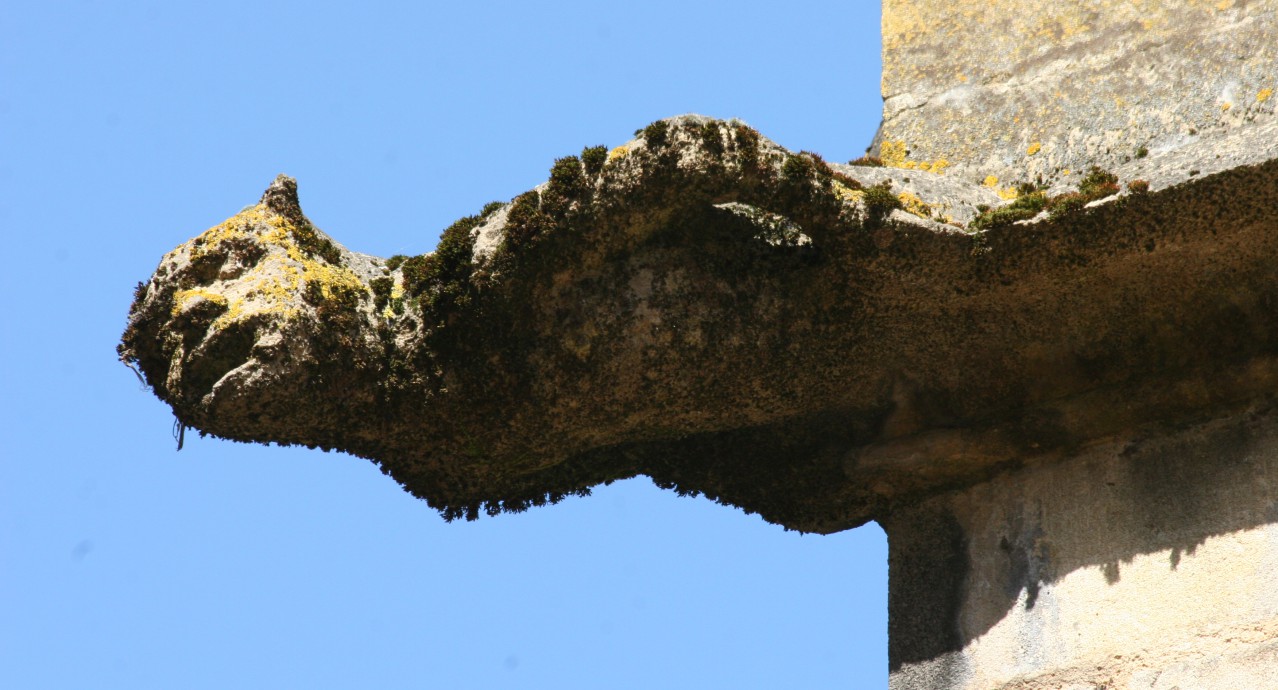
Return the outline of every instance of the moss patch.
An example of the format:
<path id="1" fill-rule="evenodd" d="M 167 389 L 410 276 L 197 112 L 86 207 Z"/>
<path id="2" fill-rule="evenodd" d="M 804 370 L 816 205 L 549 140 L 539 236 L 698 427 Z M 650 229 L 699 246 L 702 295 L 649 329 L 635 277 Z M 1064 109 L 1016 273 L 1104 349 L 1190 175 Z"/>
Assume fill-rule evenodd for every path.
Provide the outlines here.
<path id="1" fill-rule="evenodd" d="M 1011 224 L 1015 222 L 1032 218 L 1044 209 L 1048 201 L 1046 194 L 1041 191 L 1036 190 L 1019 196 L 1010 204 L 993 209 L 984 210 L 968 224 L 970 230 L 983 230 L 993 227 Z"/>
<path id="2" fill-rule="evenodd" d="M 871 223 L 881 223 L 887 216 L 893 210 L 902 208 L 902 203 L 899 197 L 891 191 L 891 182 L 884 181 L 864 189 L 864 202 L 867 215 Z"/>
<path id="3" fill-rule="evenodd" d="M 1009 225 L 1019 221 L 1032 219 L 1045 209 L 1054 220 L 1078 211 L 1092 201 L 1118 193 L 1119 189 L 1117 176 L 1094 165 L 1079 183 L 1079 191 L 1049 197 L 1037 186 L 1027 183 L 1010 190 L 1013 202 L 996 208 L 978 207 L 980 213 L 967 225 L 970 230 L 983 230 L 993 227 Z M 992 187 L 997 185 L 998 179 L 992 176 L 986 179 L 985 184 Z"/>
<path id="4" fill-rule="evenodd" d="M 649 147 L 658 148 L 664 147 L 668 143 L 669 123 L 663 120 L 660 120 L 652 123 L 642 130 L 642 135 Z"/>
<path id="5" fill-rule="evenodd" d="M 581 154 L 581 160 L 587 175 L 591 177 L 596 177 L 601 173 L 608 159 L 608 150 L 604 145 L 584 148 Z"/>

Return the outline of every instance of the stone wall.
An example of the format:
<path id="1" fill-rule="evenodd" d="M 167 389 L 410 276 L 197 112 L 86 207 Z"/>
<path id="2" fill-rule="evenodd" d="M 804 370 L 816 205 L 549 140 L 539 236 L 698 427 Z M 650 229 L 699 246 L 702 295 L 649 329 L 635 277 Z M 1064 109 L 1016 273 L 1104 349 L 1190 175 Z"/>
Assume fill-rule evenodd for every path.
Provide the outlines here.
<path id="1" fill-rule="evenodd" d="M 1025 466 L 979 484 L 922 501 L 882 517 L 891 547 L 891 687 L 961 689 L 1278 688 L 1278 421 L 1261 384 L 1245 411 L 1223 397 L 1203 402 L 1194 419 L 1096 427 L 1086 442 L 1053 457 L 1024 456 Z M 884 4 L 884 121 L 872 150 L 888 165 L 959 177 L 1015 200 L 1026 182 L 1059 192 L 1093 166 L 1114 170 L 1122 179 L 1146 178 L 1156 187 L 1193 186 L 1195 177 L 1275 158 L 1274 97 L 1278 79 L 1278 3 L 1243 0 L 1093 1 L 1046 3 L 1032 1 L 886 0 Z M 1140 393 L 1093 406 L 1091 414 L 1113 420 L 1158 401 L 1167 390 Z M 1224 208 L 1198 222 L 1223 241 L 1235 212 Z M 1141 301 L 1130 316 L 1158 329 L 1166 327 L 1152 301 Z M 1187 277 L 1213 273 L 1212 250 L 1178 268 Z M 945 465 L 957 449 L 932 444 L 926 463 Z M 1272 336 L 1225 328 L 1266 351 Z M 1258 226 L 1262 236 L 1274 236 L 1278 223 L 1271 219 Z M 1166 361 L 1156 365 L 1166 377 L 1178 367 Z M 1235 209 L 1249 205 L 1249 195 L 1234 195 Z"/>
<path id="2" fill-rule="evenodd" d="M 884 521 L 891 549 L 890 599 L 892 687 L 956 690 L 1065 688 L 1086 689 L 1278 688 L 1278 410 L 1254 407 L 1227 417 L 1179 428 L 1120 435 L 1091 445 L 1070 458 L 1029 468 L 903 510 Z"/>
<path id="3" fill-rule="evenodd" d="M 1142 156 L 1171 152 L 1201 140 L 1225 137 L 1256 120 L 1272 118 L 1278 86 L 1278 4 L 1265 0 L 1073 0 L 1065 3 L 1028 0 L 885 0 L 883 15 L 883 71 L 884 123 L 874 145 L 880 156 L 900 164 L 943 167 L 948 173 L 1005 187 L 1032 179 L 1067 184 L 1092 165 L 1113 168 Z"/>

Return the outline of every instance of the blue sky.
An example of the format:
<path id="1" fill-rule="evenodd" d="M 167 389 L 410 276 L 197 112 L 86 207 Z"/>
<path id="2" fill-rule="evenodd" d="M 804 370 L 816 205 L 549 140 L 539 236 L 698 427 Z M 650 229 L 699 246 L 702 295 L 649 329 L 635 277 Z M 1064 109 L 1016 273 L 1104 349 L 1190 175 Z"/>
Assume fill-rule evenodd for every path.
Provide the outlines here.
<path id="1" fill-rule="evenodd" d="M 0 217 L 8 264 L 0 274 L 0 421 L 0 678 L 14 688 L 744 688 L 886 687 L 886 543 L 877 525 L 830 536 L 801 536 L 732 509 L 658 490 L 642 477 L 531 512 L 448 525 L 366 461 L 348 456 L 192 438 L 176 453 L 169 412 L 114 357 L 132 291 L 169 249 L 254 202 L 277 172 L 296 176 L 308 216 L 346 246 L 378 255 L 427 252 L 450 221 L 541 183 L 554 159 L 596 144 L 617 145 L 651 120 L 687 112 L 743 119 L 783 145 L 843 161 L 861 154 L 879 122 L 879 8 L 874 2 L 495 2 L 443 3 L 95 2 L 10 2 L 0 19 Z"/>

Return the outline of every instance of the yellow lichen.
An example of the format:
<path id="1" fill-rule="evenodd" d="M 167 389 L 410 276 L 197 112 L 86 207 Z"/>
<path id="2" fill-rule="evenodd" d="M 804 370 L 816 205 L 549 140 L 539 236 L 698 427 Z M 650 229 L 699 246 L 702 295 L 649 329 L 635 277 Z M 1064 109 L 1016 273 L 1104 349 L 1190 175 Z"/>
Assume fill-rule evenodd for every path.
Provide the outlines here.
<path id="1" fill-rule="evenodd" d="M 187 243 L 191 247 L 192 257 L 196 258 L 227 241 L 244 239 L 250 235 L 251 228 L 266 221 L 266 208 L 259 204 L 246 208 L 234 216 L 207 230 Z"/>
<path id="2" fill-rule="evenodd" d="M 885 166 L 894 167 L 903 167 L 908 150 L 904 141 L 897 141 L 887 140 L 882 143 L 880 147 L 880 158 L 883 162 Z"/>
<path id="3" fill-rule="evenodd" d="M 611 162 L 624 157 L 629 154 L 629 147 L 622 145 L 611 149 L 608 154 L 607 161 Z"/>
<path id="4" fill-rule="evenodd" d="M 171 311 L 171 316 L 176 316 L 186 310 L 192 300 L 200 298 L 219 305 L 226 306 L 228 301 L 225 296 L 215 293 L 203 288 L 195 288 L 177 292 L 174 296 L 174 302 Z"/>
<path id="5" fill-rule="evenodd" d="M 243 293 L 229 297 L 200 288 L 180 292 L 175 296 L 174 316 L 185 308 L 191 299 L 199 297 L 224 305 L 226 309 L 212 324 L 213 329 L 220 329 L 245 317 L 272 314 L 291 319 L 298 315 L 299 292 L 309 283 L 317 284 L 320 299 L 327 300 L 364 292 L 364 285 L 350 269 L 335 266 L 308 256 L 296 242 L 297 229 L 285 218 L 270 211 L 260 204 L 244 210 L 189 242 L 191 259 L 196 259 L 229 241 L 252 242 L 262 245 L 278 247 L 281 251 L 267 253 L 249 272 L 238 279 L 249 288 Z"/>
<path id="6" fill-rule="evenodd" d="M 837 179 L 833 181 L 833 188 L 837 196 L 841 199 L 847 202 L 854 202 L 865 195 L 863 192 L 850 188 Z"/>
<path id="7" fill-rule="evenodd" d="M 1040 142 L 1033 142 L 1027 149 L 1027 155 L 1032 156 L 1036 154 L 1040 151 L 1042 147 Z"/>
<path id="8" fill-rule="evenodd" d="M 1010 187 L 997 190 L 999 197 L 1006 200 L 1016 199 L 1019 195 L 1019 191 L 1014 187 Z"/>
<path id="9" fill-rule="evenodd" d="M 937 174 L 943 174 L 944 169 L 950 165 L 949 161 L 945 159 L 938 159 L 934 161 L 915 161 L 907 160 L 909 150 L 904 141 L 887 140 L 881 144 L 879 157 L 885 166 L 911 170 L 919 170 L 931 172 Z"/>
<path id="10" fill-rule="evenodd" d="M 1227 111 L 1232 107 L 1232 103 L 1228 102 L 1225 102 L 1221 104 L 1221 110 L 1222 112 Z"/>
<path id="11" fill-rule="evenodd" d="M 1256 98 L 1257 102 L 1261 102 L 1262 103 L 1268 100 L 1273 94 L 1273 88 L 1264 88 L 1259 91 Z"/>
<path id="12" fill-rule="evenodd" d="M 227 310 L 214 321 L 212 325 L 213 330 L 220 329 L 231 323 L 238 321 L 243 316 L 244 308 L 244 302 L 241 300 L 235 300 L 229 305 Z M 263 313 L 261 310 L 253 313 Z"/>
<path id="13" fill-rule="evenodd" d="M 1027 26 L 1026 35 L 1041 40 L 1058 41 L 1069 38 L 1075 35 L 1088 32 L 1092 28 L 1075 12 L 1048 12 L 1044 11 L 1038 16 L 1035 24 Z"/>
<path id="14" fill-rule="evenodd" d="M 326 262 L 318 261 L 305 255 L 302 250 L 293 239 L 295 230 L 286 219 L 280 216 L 271 216 L 270 223 L 276 230 L 266 234 L 263 238 L 275 243 L 285 250 L 287 256 L 300 267 L 300 274 L 296 277 L 303 283 L 317 283 L 323 300 L 330 300 L 342 293 L 353 291 L 360 292 L 364 290 L 363 284 L 353 272 L 343 267 L 334 267 Z M 302 286 L 295 283 L 294 289 Z"/>
<path id="15" fill-rule="evenodd" d="M 303 280 L 308 283 L 318 283 L 321 291 L 322 299 L 330 300 L 350 291 L 360 292 L 364 290 L 363 284 L 354 273 L 347 269 L 334 267 L 323 263 L 308 261 L 303 264 Z"/>
<path id="16" fill-rule="evenodd" d="M 903 192 L 897 195 L 902 204 L 903 210 L 920 217 L 929 218 L 933 215 L 931 206 L 922 201 L 919 197 L 909 192 Z"/>
<path id="17" fill-rule="evenodd" d="M 983 182 L 984 186 L 992 188 L 996 187 L 999 181 L 998 177 L 994 175 L 990 175 L 985 178 Z"/>

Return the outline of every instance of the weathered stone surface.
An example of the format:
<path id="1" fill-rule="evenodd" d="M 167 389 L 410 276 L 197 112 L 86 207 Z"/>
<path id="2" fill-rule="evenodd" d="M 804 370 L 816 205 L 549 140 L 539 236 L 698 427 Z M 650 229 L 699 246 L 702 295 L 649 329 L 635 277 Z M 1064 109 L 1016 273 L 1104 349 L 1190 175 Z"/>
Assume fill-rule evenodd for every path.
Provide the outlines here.
<path id="1" fill-rule="evenodd" d="M 1174 346 L 1125 361 L 1126 385 L 1101 384 L 1079 351 L 1059 346 L 1089 337 L 1023 329 L 1005 332 L 1007 348 L 1024 352 L 1047 347 L 1045 378 L 1076 377 L 1079 389 L 1034 405 L 1039 435 L 1057 427 L 1073 439 L 1047 452 L 1017 444 L 1001 425 L 981 428 L 967 420 L 861 449 L 858 467 L 897 467 L 905 481 L 927 482 L 976 458 L 1018 457 L 1005 473 L 877 514 L 890 539 L 890 686 L 905 689 L 1136 689 L 1278 687 L 1278 516 L 1274 491 L 1278 461 L 1273 395 L 1278 386 L 1273 328 L 1238 327 L 1226 318 L 1181 331 L 1182 345 L 1230 333 L 1247 353 L 1219 343 L 1188 358 Z M 1219 307 L 1234 300 L 1245 282 L 1271 313 L 1278 279 L 1273 262 L 1278 219 L 1264 210 L 1247 245 L 1267 255 L 1250 279 L 1221 266 L 1239 217 L 1254 202 L 1273 204 L 1278 135 L 1273 98 L 1278 78 L 1278 4 L 1257 1 L 1077 2 L 886 0 L 884 7 L 884 120 L 871 151 L 889 167 L 984 187 L 1004 202 L 958 197 L 953 216 L 976 228 L 1086 204 L 1111 179 L 1097 165 L 1124 180 L 1145 180 L 1157 205 L 1184 202 L 1173 216 L 1109 216 L 1106 229 L 1115 236 L 1181 225 L 1175 242 L 1154 241 L 1143 259 L 1119 250 L 1100 260 L 1125 275 L 1101 271 L 1110 285 L 1084 303 L 1062 301 L 1054 307 L 1065 321 L 1099 308 L 1109 316 L 1091 323 L 1092 335 L 1110 333 L 1084 348 L 1108 360 L 1128 346 L 1166 337 L 1214 299 Z M 1034 288 L 1042 300 L 1059 291 L 1086 291 L 1098 259 L 1085 255 L 1067 279 Z M 1254 193 L 1202 187 L 1204 175 L 1223 180 L 1247 168 L 1260 172 Z M 1171 279 L 1160 296 L 1119 297 L 1128 277 L 1152 285 Z M 1212 274 L 1232 277 L 1202 291 L 1181 289 Z M 1086 176 L 1094 190 L 1072 198 L 1065 192 Z M 996 207 L 974 219 L 960 213 L 976 202 Z M 1055 263 L 1072 263 L 1073 250 L 1055 253 Z M 1202 243 L 1181 241 L 1210 227 Z M 1031 237 L 1042 218 L 1018 230 Z"/>
<path id="2" fill-rule="evenodd" d="M 1209 421 L 1128 433 L 1092 445 L 1062 462 L 1040 464 L 897 512 L 886 521 L 891 551 L 890 605 L 892 688 L 1043 690 L 1061 688 L 1150 690 L 1278 687 L 1278 502 L 1278 409 L 1266 404 Z"/>
<path id="3" fill-rule="evenodd" d="M 1258 0 L 1063 3 L 888 0 L 884 8 L 886 118 L 874 145 L 879 159 L 838 166 L 780 148 L 741 123 L 686 116 L 652 124 L 625 146 L 557 160 L 546 185 L 450 226 L 434 254 L 383 259 L 350 252 L 314 227 L 302 213 L 293 180 L 279 177 L 259 202 L 169 253 L 137 293 L 120 350 L 187 427 L 231 439 L 337 448 L 368 458 L 450 519 L 536 506 L 608 481 L 645 473 L 660 485 L 739 506 L 792 529 L 828 533 L 877 519 L 889 532 L 893 688 L 1278 688 L 1278 420 L 1278 118 L 1274 118 L 1278 7 Z"/>
<path id="4" fill-rule="evenodd" d="M 121 350 L 187 426 L 226 438 L 337 448 L 377 460 L 386 472 L 451 517 L 525 508 L 602 482 L 641 473 L 682 492 L 701 492 L 795 529 L 825 533 L 854 526 L 916 500 L 1141 424 L 1178 419 L 1274 390 L 1268 360 L 1278 346 L 1278 291 L 1271 266 L 1278 244 L 1274 161 L 1207 175 L 1152 193 L 1121 196 L 1066 216 L 972 234 L 899 211 L 871 218 L 858 186 L 888 175 L 923 174 L 844 166 L 837 175 L 811 156 L 788 153 L 739 124 L 687 117 L 656 124 L 605 162 L 601 152 L 558 162 L 547 186 L 449 230 L 436 253 L 396 265 L 345 250 L 314 228 L 300 212 L 291 180 L 277 180 L 260 203 L 170 253 L 138 294 Z"/>
<path id="5" fill-rule="evenodd" d="M 883 75 L 884 121 L 873 147 L 879 155 L 895 164 L 936 168 L 973 182 L 995 177 L 991 185 L 1006 189 L 1026 180 L 1068 185 L 1092 164 L 1110 168 L 1199 146 L 1213 155 L 1194 155 L 1195 165 L 1215 160 L 1216 148 L 1243 129 L 1274 119 L 1278 72 L 1278 4 L 1261 0 L 1087 0 L 1053 3 L 1030 0 L 885 0 L 883 13 L 884 71 Z"/>

